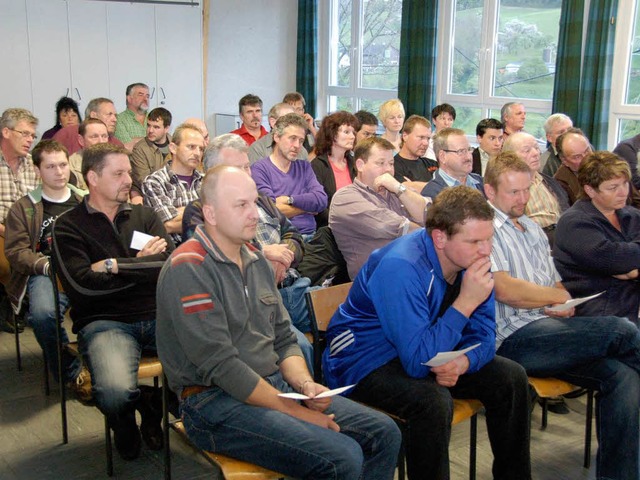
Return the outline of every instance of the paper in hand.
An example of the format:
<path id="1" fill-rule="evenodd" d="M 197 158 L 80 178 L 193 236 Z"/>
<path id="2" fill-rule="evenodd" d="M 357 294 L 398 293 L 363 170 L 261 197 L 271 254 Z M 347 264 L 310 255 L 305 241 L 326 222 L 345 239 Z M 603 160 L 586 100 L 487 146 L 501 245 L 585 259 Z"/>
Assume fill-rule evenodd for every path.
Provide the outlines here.
<path id="1" fill-rule="evenodd" d="M 147 243 L 154 237 L 147 234 L 136 230 L 133 234 L 130 247 L 132 249 L 138 250 L 142 250 Z"/>
<path id="2" fill-rule="evenodd" d="M 579 298 L 571 299 L 564 303 L 553 307 L 547 307 L 547 311 L 559 313 L 569 310 L 574 307 L 597 297 L 604 293 L 604 291 L 598 293 L 591 296 Z"/>
<path id="3" fill-rule="evenodd" d="M 315 396 L 314 399 L 317 399 L 329 397 L 337 395 L 355 386 L 355 384 L 351 385 L 334 389 L 323 392 Z M 279 393 L 278 396 L 285 398 L 300 400 L 307 400 L 311 398 L 303 394 L 293 392 L 291 393 Z"/>
<path id="4" fill-rule="evenodd" d="M 457 358 L 478 347 L 481 343 L 478 343 L 471 346 L 461 350 L 455 351 L 440 352 L 434 357 L 428 361 L 421 364 L 431 367 L 436 367 L 444 364 Z"/>

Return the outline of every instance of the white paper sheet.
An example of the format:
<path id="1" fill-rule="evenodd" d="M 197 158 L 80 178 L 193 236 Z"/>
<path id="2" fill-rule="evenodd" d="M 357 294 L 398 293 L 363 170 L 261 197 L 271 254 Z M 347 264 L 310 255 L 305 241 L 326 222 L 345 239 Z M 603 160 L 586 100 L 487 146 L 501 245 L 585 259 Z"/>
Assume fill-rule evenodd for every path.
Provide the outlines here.
<path id="1" fill-rule="evenodd" d="M 331 390 L 326 391 L 319 394 L 314 397 L 316 399 L 329 397 L 337 395 L 355 386 L 354 384 L 347 386 L 338 388 Z M 278 396 L 286 398 L 294 399 L 299 400 L 306 400 L 311 398 L 303 394 L 292 392 L 294 393 L 279 393 Z"/>
<path id="2" fill-rule="evenodd" d="M 133 234 L 131 242 L 130 248 L 137 250 L 142 250 L 147 243 L 154 237 L 147 234 L 136 230 Z"/>
<path id="3" fill-rule="evenodd" d="M 431 367 L 437 367 L 457 358 L 478 347 L 481 343 L 478 343 L 464 349 L 458 351 L 454 351 L 440 352 L 434 357 L 428 361 L 421 364 Z"/>
<path id="4" fill-rule="evenodd" d="M 557 305 L 552 308 L 548 307 L 547 310 L 552 312 L 556 312 L 560 313 L 569 310 L 574 307 L 597 297 L 604 293 L 604 291 L 587 297 L 577 298 L 569 300 L 563 304 Z"/>

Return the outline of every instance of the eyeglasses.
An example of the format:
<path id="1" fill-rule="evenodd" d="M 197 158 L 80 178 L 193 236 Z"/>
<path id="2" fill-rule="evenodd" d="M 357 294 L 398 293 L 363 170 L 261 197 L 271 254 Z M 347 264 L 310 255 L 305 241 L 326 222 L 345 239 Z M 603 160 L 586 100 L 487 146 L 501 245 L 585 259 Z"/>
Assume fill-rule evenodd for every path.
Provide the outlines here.
<path id="1" fill-rule="evenodd" d="M 8 129 L 18 133 L 24 138 L 29 138 L 33 140 L 34 140 L 38 137 L 37 133 L 32 133 L 28 131 L 24 131 L 18 130 L 11 128 Z"/>
<path id="2" fill-rule="evenodd" d="M 457 150 L 443 149 L 443 151 L 451 153 L 454 153 L 461 157 L 469 153 L 472 153 L 474 149 L 473 147 L 469 147 L 465 148 L 462 148 Z"/>

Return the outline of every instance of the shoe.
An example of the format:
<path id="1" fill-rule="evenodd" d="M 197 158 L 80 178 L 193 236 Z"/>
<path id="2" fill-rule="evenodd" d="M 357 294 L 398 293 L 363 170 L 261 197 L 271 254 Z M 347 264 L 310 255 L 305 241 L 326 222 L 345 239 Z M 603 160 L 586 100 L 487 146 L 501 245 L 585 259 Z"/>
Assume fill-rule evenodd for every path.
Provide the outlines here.
<path id="1" fill-rule="evenodd" d="M 564 401 L 564 398 L 560 396 L 561 397 L 553 397 L 547 399 L 547 409 L 551 412 L 557 414 L 562 414 L 562 415 L 570 413 L 569 409 Z M 542 405 L 544 399 L 538 399 L 538 402 Z"/>
<path id="2" fill-rule="evenodd" d="M 94 404 L 93 399 L 91 377 L 87 367 L 82 366 L 81 370 L 76 379 L 68 384 L 68 388 L 75 393 L 76 398 L 83 404 L 92 406 Z"/>
<path id="3" fill-rule="evenodd" d="M 25 327 L 24 322 L 20 322 L 20 321 L 15 323 L 14 316 L 9 314 L 3 317 L 5 318 L 0 319 L 0 330 L 5 332 L 14 334 L 16 330 L 16 323 L 17 323 L 17 328 L 19 333 L 23 332 Z"/>
<path id="4" fill-rule="evenodd" d="M 157 389 L 141 387 L 141 396 L 137 408 L 141 415 L 141 420 L 140 431 L 145 444 L 152 450 L 161 450 L 163 447 L 163 441 L 164 439 L 162 427 L 162 403 L 161 390 Z"/>
<path id="5" fill-rule="evenodd" d="M 114 441 L 116 449 L 123 460 L 133 460 L 139 457 L 141 448 L 141 438 L 140 431 L 135 421 L 135 414 L 132 421 L 130 420 L 114 428 Z"/>
<path id="6" fill-rule="evenodd" d="M 563 395 L 564 398 L 573 399 L 578 398 L 588 393 L 588 389 L 584 388 L 581 388 Z"/>

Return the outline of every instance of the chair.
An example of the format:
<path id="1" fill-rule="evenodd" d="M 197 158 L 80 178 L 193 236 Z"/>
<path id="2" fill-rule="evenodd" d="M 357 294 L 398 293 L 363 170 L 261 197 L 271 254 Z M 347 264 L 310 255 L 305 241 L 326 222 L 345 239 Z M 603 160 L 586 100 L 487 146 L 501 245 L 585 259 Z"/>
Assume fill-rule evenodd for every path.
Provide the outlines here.
<path id="1" fill-rule="evenodd" d="M 315 371 L 316 382 L 321 380 L 321 357 L 323 348 L 321 344 L 324 340 L 324 334 L 335 311 L 347 298 L 352 282 L 307 292 L 306 297 L 310 319 L 313 340 Z M 454 407 L 452 425 L 460 423 L 466 419 L 470 419 L 470 453 L 469 476 L 470 480 L 475 480 L 476 474 L 477 413 L 484 407 L 480 401 L 472 399 L 466 400 L 454 399 Z M 398 461 L 398 479 L 405 479 L 405 452 L 408 441 L 409 422 L 405 419 L 380 409 L 376 409 L 393 419 L 401 430 L 403 441 Z"/>
<path id="2" fill-rule="evenodd" d="M 581 388 L 562 380 L 554 378 L 548 378 L 528 377 L 528 381 L 542 401 L 542 415 L 541 430 L 545 430 L 547 425 L 548 406 L 546 401 L 550 398 L 555 397 L 573 392 Z M 587 392 L 587 405 L 585 429 L 585 441 L 583 467 L 588 469 L 590 467 L 591 453 L 592 422 L 593 416 L 593 400 L 594 392 L 590 388 Z"/>
<path id="3" fill-rule="evenodd" d="M 169 433 L 171 428 L 183 437 L 186 441 L 203 455 L 211 464 L 216 465 L 221 471 L 225 480 L 271 480 L 280 479 L 284 477 L 283 475 L 247 462 L 235 459 L 218 453 L 201 450 L 196 447 L 189 439 L 187 435 L 182 422 L 180 419 L 170 422 L 168 416 L 168 383 L 165 375 L 163 375 L 163 427 L 165 451 L 164 466 L 164 476 L 165 480 L 171 480 L 170 438 Z"/>
<path id="4" fill-rule="evenodd" d="M 62 372 L 62 354 L 63 348 L 61 340 L 62 336 L 61 331 L 62 320 L 59 305 L 59 293 L 63 292 L 63 288 L 56 273 L 56 266 L 54 261 L 52 261 L 50 271 L 51 280 L 53 285 L 56 308 L 56 320 L 58 355 L 58 366 L 59 372 Z M 141 358 L 138 370 L 138 379 L 153 378 L 156 389 L 159 384 L 158 380 L 162 373 L 162 366 L 158 358 L 154 356 L 145 356 Z M 59 374 L 59 379 L 62 433 L 63 443 L 68 444 L 68 432 L 66 402 L 66 387 L 63 380 L 63 375 Z M 106 416 L 104 417 L 105 431 L 106 465 L 107 474 L 109 477 L 113 476 L 113 452 L 111 440 L 111 433 Z M 71 342 L 64 347 L 72 354 L 80 356 L 77 342 Z"/>

